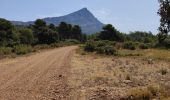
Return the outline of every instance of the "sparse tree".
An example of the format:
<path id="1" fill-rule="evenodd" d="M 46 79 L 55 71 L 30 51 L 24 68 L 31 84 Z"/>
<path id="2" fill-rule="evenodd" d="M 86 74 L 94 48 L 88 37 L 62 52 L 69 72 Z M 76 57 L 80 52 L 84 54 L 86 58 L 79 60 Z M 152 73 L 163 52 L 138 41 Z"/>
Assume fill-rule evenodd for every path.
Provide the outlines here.
<path id="1" fill-rule="evenodd" d="M 160 4 L 160 10 L 159 8 L 158 14 L 159 14 L 161 18 L 160 21 L 160 25 L 159 29 L 160 33 L 159 32 L 158 37 L 159 43 L 161 43 L 166 39 L 168 34 L 170 31 L 170 0 L 158 0 Z"/>
<path id="2" fill-rule="evenodd" d="M 103 27 L 103 31 L 99 34 L 99 39 L 104 40 L 117 41 L 123 41 L 123 35 L 118 31 L 110 24 L 107 25 Z"/>

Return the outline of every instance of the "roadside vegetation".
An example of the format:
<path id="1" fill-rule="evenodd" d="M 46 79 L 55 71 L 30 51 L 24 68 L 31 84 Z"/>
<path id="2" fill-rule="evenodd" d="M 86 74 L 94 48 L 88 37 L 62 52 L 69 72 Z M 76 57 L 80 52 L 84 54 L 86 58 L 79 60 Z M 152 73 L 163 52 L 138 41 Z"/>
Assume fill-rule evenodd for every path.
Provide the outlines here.
<path id="1" fill-rule="evenodd" d="M 77 26 L 79 25 L 74 25 L 68 24 L 64 22 L 61 22 L 59 26 L 56 26 L 52 24 L 48 25 L 42 20 L 41 19 L 37 19 L 34 24 L 35 25 L 25 26 L 15 26 L 9 21 L 5 19 L 0 19 L 0 56 L 16 54 L 17 55 L 21 55 L 29 53 L 34 52 L 37 50 L 44 49 L 60 47 L 65 46 L 74 45 L 78 44 L 83 43 L 86 41 L 86 35 L 84 34 L 82 34 L 81 27 Z"/>
<path id="2" fill-rule="evenodd" d="M 138 56 L 145 57 L 153 59 L 163 59 L 170 60 L 170 53 L 169 48 L 170 50 L 170 46 L 168 43 L 164 44 L 166 42 L 160 43 L 159 44 L 158 36 L 153 34 L 150 32 L 138 32 L 140 31 L 129 33 L 131 34 L 124 34 L 117 31 L 113 31 L 112 35 L 113 34 L 115 34 L 114 32 L 118 32 L 116 34 L 120 34 L 121 38 L 122 38 L 121 41 L 117 41 L 120 39 L 116 40 L 114 35 L 113 38 L 113 40 L 109 39 L 103 39 L 99 38 L 102 33 L 103 32 L 95 34 L 88 36 L 88 38 L 87 42 L 83 45 L 82 44 L 81 49 L 85 51 L 83 54 L 92 52 L 97 54 L 104 55 L 121 56 L 119 57 L 132 56 Z M 106 32 L 110 30 L 116 29 L 114 28 L 106 25 L 105 27 L 109 27 L 108 26 L 112 29 L 104 30 Z M 168 35 L 165 41 L 169 41 L 170 40 L 169 35 Z M 109 34 L 108 36 L 104 36 L 111 38 Z"/>

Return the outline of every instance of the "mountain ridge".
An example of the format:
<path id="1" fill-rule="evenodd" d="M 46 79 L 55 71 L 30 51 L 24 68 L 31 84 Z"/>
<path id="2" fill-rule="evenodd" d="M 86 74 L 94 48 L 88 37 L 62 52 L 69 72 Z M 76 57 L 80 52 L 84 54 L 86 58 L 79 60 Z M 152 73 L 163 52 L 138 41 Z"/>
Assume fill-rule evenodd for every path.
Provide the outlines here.
<path id="1" fill-rule="evenodd" d="M 52 24 L 56 25 L 56 26 L 60 24 L 60 22 L 65 22 L 70 24 L 77 25 L 81 26 L 82 30 L 83 33 L 90 34 L 102 31 L 102 27 L 105 25 L 99 21 L 87 8 L 83 8 L 77 11 L 63 16 L 55 17 L 48 17 L 41 19 L 43 20 L 48 24 Z M 10 21 L 15 25 L 23 25 L 28 26 L 26 25 L 34 24 L 35 21 L 21 22 L 23 21 Z"/>

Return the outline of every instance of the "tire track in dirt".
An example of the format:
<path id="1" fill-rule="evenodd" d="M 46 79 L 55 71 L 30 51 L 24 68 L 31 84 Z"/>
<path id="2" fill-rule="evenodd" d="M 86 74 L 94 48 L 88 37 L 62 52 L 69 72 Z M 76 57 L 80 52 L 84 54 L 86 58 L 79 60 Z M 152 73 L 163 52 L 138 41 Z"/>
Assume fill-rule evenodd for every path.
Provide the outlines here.
<path id="1" fill-rule="evenodd" d="M 4 69 L 0 71 L 0 99 L 5 100 L 52 100 L 50 99 L 57 100 L 68 100 L 69 94 L 69 89 L 70 89 L 67 84 L 67 77 L 69 74 L 69 64 L 71 56 L 73 52 L 77 47 L 78 46 L 72 46 L 68 47 L 65 47 L 47 51 L 43 52 L 27 57 L 20 58 L 16 58 L 15 61 L 9 60 L 1 62 L 0 63 L 0 69 Z"/>

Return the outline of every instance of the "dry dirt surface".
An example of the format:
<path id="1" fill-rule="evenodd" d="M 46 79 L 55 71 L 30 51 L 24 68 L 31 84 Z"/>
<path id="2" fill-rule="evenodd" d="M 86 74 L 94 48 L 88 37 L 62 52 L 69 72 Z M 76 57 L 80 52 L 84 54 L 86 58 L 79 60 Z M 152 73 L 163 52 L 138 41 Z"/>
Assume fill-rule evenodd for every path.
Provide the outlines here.
<path id="1" fill-rule="evenodd" d="M 34 55 L 29 56 L 25 57 L 21 57 L 13 59 L 5 59 L 0 61 L 0 100 L 69 100 L 69 95 L 70 89 L 67 83 L 67 79 L 69 75 L 69 62 L 74 51 L 77 47 L 78 46 L 72 46 L 68 47 L 64 47 L 56 49 L 41 52 Z"/>
<path id="2" fill-rule="evenodd" d="M 170 100 L 170 87 L 170 62 L 168 61 L 136 57 L 118 57 L 104 56 L 100 56 L 93 54 L 82 55 L 78 54 L 74 54 L 74 55 L 71 61 L 71 68 L 70 72 L 69 81 L 70 87 L 72 87 L 71 94 L 73 98 L 72 100 Z M 167 99 L 159 99 L 161 98 L 169 98 Z"/>

